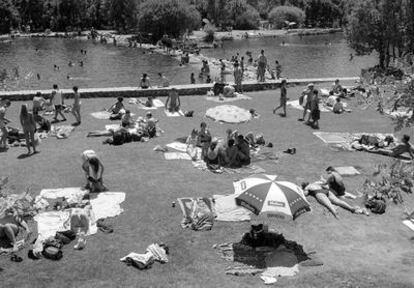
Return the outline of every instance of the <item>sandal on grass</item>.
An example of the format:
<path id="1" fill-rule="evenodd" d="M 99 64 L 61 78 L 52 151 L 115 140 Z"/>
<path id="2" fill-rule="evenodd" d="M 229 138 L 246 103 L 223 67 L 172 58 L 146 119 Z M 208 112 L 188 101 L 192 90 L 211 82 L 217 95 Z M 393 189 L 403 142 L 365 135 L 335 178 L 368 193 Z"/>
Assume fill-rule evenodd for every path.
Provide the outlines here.
<path id="1" fill-rule="evenodd" d="M 16 262 L 22 262 L 23 260 L 21 257 L 15 254 L 13 254 L 10 259 L 11 261 Z"/>

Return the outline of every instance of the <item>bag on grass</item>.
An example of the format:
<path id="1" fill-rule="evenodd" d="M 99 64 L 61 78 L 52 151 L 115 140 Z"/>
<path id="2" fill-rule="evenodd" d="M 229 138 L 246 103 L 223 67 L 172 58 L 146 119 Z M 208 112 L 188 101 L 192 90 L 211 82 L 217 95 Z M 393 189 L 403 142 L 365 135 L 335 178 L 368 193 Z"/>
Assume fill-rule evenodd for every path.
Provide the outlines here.
<path id="1" fill-rule="evenodd" d="M 53 246 L 49 246 L 43 249 L 42 254 L 45 258 L 52 260 L 59 260 L 63 257 L 63 253 L 62 253 L 61 249 L 59 249 Z"/>
<path id="2" fill-rule="evenodd" d="M 385 199 L 378 197 L 373 197 L 375 198 L 368 199 L 365 204 L 366 208 L 368 208 L 370 209 L 372 213 L 378 214 L 382 214 L 385 213 L 386 209 L 386 203 Z"/>

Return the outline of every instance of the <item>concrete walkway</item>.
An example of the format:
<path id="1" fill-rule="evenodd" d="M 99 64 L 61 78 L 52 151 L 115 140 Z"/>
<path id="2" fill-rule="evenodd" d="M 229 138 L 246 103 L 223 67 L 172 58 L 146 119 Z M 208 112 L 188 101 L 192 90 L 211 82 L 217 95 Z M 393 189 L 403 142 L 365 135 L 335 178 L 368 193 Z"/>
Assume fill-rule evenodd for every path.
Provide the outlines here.
<path id="1" fill-rule="evenodd" d="M 178 90 L 180 95 L 205 95 L 213 86 L 213 84 L 193 84 L 191 85 L 175 85 L 165 88 L 164 87 L 158 88 L 143 89 L 135 87 L 121 87 L 99 88 L 85 88 L 79 90 L 82 98 L 107 97 L 137 97 L 160 96 L 167 96 L 170 89 L 173 87 Z M 31 100 L 36 93 L 40 92 L 44 95 L 50 95 L 52 90 L 23 90 L 21 91 L 0 91 L 0 98 L 7 99 L 13 101 L 20 100 L 24 101 Z M 271 80 L 263 83 L 259 83 L 255 81 L 247 81 L 243 83 L 243 90 L 247 92 L 256 91 L 269 90 L 276 89 L 280 87 L 281 80 Z M 287 79 L 288 84 L 293 85 L 306 85 L 313 82 L 316 85 L 322 83 L 332 83 L 337 79 L 338 79 L 342 82 L 349 81 L 356 81 L 360 79 L 359 77 L 342 77 L 342 78 L 326 78 L 304 79 Z M 62 89 L 63 94 L 67 97 L 70 98 L 73 92 L 71 89 Z M 231 82 L 229 84 L 234 85 Z"/>

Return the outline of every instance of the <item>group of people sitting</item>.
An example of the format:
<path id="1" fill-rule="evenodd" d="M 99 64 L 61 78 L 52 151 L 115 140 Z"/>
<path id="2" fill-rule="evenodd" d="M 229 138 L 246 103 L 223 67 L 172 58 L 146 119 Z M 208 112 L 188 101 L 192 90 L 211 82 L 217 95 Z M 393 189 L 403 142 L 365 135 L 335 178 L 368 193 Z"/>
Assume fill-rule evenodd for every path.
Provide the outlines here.
<path id="1" fill-rule="evenodd" d="M 245 136 L 239 134 L 237 130 L 233 131 L 230 129 L 227 130 L 227 138 L 223 141 L 219 141 L 218 138 L 212 136 L 209 131 L 205 122 L 202 122 L 200 126 L 200 130 L 193 129 L 186 141 L 187 147 L 187 152 L 193 160 L 197 160 L 199 157 L 206 162 L 208 169 L 216 170 L 222 167 L 238 168 L 251 164 L 251 159 L 250 150 L 260 144 L 264 144 L 263 136 L 255 137 L 253 133 L 249 133 Z M 201 147 L 201 155 L 197 154 Z"/>

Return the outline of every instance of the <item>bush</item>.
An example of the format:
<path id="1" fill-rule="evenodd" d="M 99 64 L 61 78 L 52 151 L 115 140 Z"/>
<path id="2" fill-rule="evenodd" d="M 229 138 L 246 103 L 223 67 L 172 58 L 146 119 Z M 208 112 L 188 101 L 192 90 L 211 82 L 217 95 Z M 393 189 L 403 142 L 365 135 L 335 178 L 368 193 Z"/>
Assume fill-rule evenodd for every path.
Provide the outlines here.
<path id="1" fill-rule="evenodd" d="M 147 33 L 151 33 L 153 40 L 160 40 L 164 34 L 176 38 L 180 36 L 187 30 L 191 31 L 197 29 L 201 23 L 201 17 L 195 6 L 191 5 L 186 1 L 180 0 L 147 0 L 140 5 L 139 10 L 138 21 L 139 31 Z"/>
<path id="2" fill-rule="evenodd" d="M 260 21 L 260 17 L 259 13 L 254 7 L 250 6 L 248 6 L 246 10 L 246 11 L 236 18 L 236 20 L 234 24 L 236 30 L 237 29 L 243 30 L 256 29 L 259 27 Z"/>
<path id="3" fill-rule="evenodd" d="M 215 37 L 215 31 L 216 31 L 214 27 L 212 26 L 210 26 L 205 29 L 206 34 L 203 40 L 208 43 L 210 43 L 214 41 Z"/>
<path id="4" fill-rule="evenodd" d="M 280 29 L 286 26 L 285 20 L 286 21 L 291 22 L 295 22 L 299 25 L 303 23 L 305 19 L 305 12 L 301 9 L 296 7 L 288 6 L 280 6 L 273 9 L 272 10 L 269 14 L 269 19 L 271 23 L 276 27 L 274 28 Z"/>

